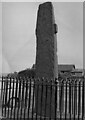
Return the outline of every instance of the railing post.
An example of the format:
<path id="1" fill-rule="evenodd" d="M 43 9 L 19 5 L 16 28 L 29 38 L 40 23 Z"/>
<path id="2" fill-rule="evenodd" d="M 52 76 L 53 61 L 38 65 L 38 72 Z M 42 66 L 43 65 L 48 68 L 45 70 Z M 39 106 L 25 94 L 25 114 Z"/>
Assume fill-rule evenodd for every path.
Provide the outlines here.
<path id="1" fill-rule="evenodd" d="M 79 82 L 78 86 L 79 84 L 78 91 L 78 120 L 79 120 L 80 114 L 80 105 L 81 101 L 80 103 L 81 91 L 80 92 L 81 88 L 80 90 L 81 85 L 80 82 L 81 84 L 80 80 Z"/>
<path id="2" fill-rule="evenodd" d="M 71 79 L 69 82 L 69 108 L 70 120 L 71 120 Z"/>
<path id="3" fill-rule="evenodd" d="M 14 120 L 15 120 L 16 116 L 16 112 L 17 100 L 17 94 L 18 86 L 18 82 L 17 78 L 14 78 L 14 80 L 16 84 L 15 89 L 14 87 L 15 91 L 14 96 L 15 94 L 14 99 L 15 97 L 15 103 L 14 114 Z M 13 99 L 13 98 L 12 97 L 12 99 Z"/>
<path id="4" fill-rule="evenodd" d="M 57 119 L 57 84 L 58 80 L 55 80 L 55 120 Z"/>
<path id="5" fill-rule="evenodd" d="M 85 75 L 83 81 L 84 79 L 84 120 L 85 118 Z"/>
<path id="6" fill-rule="evenodd" d="M 1 90 L 1 98 L 2 110 L 2 117 L 3 115 L 3 95 L 4 97 L 3 92 L 4 92 L 3 87 L 3 77 L 2 75 L 2 79 Z"/>
<path id="7" fill-rule="evenodd" d="M 63 95 L 62 97 L 63 93 L 63 81 L 61 81 L 60 88 L 61 88 L 60 91 L 60 120 L 62 119 L 62 110 L 63 112 L 62 108 L 63 102 L 62 104 L 63 100 L 62 102 Z"/>
<path id="8" fill-rule="evenodd" d="M 84 103 L 85 105 L 84 101 L 85 97 L 84 99 L 84 91 L 85 93 L 84 84 L 84 80 L 83 78 L 82 85 L 82 120 L 84 120 Z"/>
<path id="9" fill-rule="evenodd" d="M 35 91 L 35 77 L 33 80 L 33 89 L 32 102 L 32 120 L 34 119 L 34 114 L 35 102 L 35 93 L 34 95 Z"/>
<path id="10" fill-rule="evenodd" d="M 11 110 L 10 117 L 12 118 L 13 105 L 15 103 L 13 103 L 14 91 L 14 82 L 15 82 L 13 77 L 12 81 L 13 79 L 12 84 L 13 84 L 12 89 L 12 93 L 11 91 L 12 95 L 12 99 L 11 106 Z"/>
<path id="11" fill-rule="evenodd" d="M 65 95 L 65 120 L 66 120 L 67 116 L 67 82 L 66 80 L 66 84 Z"/>
<path id="12" fill-rule="evenodd" d="M 9 78 L 10 80 L 9 81 L 9 85 L 8 90 L 9 88 L 9 93 L 8 100 L 10 100 L 11 92 L 11 77 Z M 7 117 L 9 117 L 9 110 L 10 104 L 9 102 L 8 109 L 8 113 Z"/>
<path id="13" fill-rule="evenodd" d="M 6 118 L 7 111 L 7 107 L 8 107 L 7 103 L 8 95 L 8 77 L 6 77 L 5 82 L 5 101 L 4 105 L 5 109 L 5 116 Z"/>

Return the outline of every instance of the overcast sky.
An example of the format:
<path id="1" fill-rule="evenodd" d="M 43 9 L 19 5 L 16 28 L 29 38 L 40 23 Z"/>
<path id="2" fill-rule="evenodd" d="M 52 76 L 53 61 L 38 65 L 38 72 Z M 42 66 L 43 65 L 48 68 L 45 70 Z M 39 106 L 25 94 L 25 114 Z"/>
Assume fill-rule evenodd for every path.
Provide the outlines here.
<path id="1" fill-rule="evenodd" d="M 30 68 L 31 68 L 34 63 L 35 63 L 36 53 L 36 40 L 35 31 L 36 25 L 37 13 L 38 7 L 40 3 L 39 2 L 33 3 L 35 2 L 21 3 L 16 2 L 14 3 L 9 2 L 7 3 L 2 3 L 2 48 L 2 68 L 3 72 L 10 72 L 19 71 L 23 69 Z M 76 66 L 76 68 L 82 68 L 83 66 L 83 3 L 81 2 L 57 2 L 53 2 L 55 18 L 56 23 L 58 26 L 57 42 L 58 52 L 58 63 L 61 64 L 75 64 Z M 1 51 L 0 54 L 1 56 Z"/>

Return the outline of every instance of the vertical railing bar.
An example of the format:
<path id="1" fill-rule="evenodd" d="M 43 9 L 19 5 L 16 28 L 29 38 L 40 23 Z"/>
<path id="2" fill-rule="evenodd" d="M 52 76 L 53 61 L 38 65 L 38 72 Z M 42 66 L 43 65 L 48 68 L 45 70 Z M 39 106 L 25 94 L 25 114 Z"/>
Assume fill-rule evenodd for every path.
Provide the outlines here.
<path id="1" fill-rule="evenodd" d="M 28 119 L 25 117 L 26 115 L 27 101 L 28 99 L 27 100 L 28 96 L 28 82 L 26 78 L 25 79 L 26 83 L 24 84 L 26 84 L 25 88 L 26 86 L 25 97 L 25 104 L 24 115 L 24 120 L 25 120 L 25 118 Z"/>
<path id="2" fill-rule="evenodd" d="M 23 99 L 24 103 L 22 104 L 24 104 L 23 109 L 23 120 L 25 120 L 25 102 L 26 90 L 26 82 L 25 75 L 23 79 L 24 81 L 24 96 L 23 94 L 24 101 Z"/>
<path id="3" fill-rule="evenodd" d="M 7 110 L 6 107 L 8 107 L 7 103 L 8 91 L 8 77 L 6 77 L 6 91 L 5 95 L 6 93 L 5 98 L 5 105 L 4 103 L 5 107 L 5 116 L 6 118 L 6 114 Z"/>
<path id="4" fill-rule="evenodd" d="M 3 79 L 3 75 L 2 77 L 2 83 L 1 94 L 1 98 L 2 102 L 1 100 L 2 104 L 2 117 L 3 115 L 3 106 L 4 98 L 3 100 L 4 93 L 3 95 L 4 90 L 3 89 L 3 83 L 4 85 L 3 81 L 4 83 Z"/>
<path id="5" fill-rule="evenodd" d="M 82 81 L 82 120 L 84 120 L 84 78 Z"/>
<path id="6" fill-rule="evenodd" d="M 19 87 L 18 98 L 20 99 L 21 95 L 21 80 L 22 79 L 18 78 Z M 20 105 L 20 100 L 19 101 L 17 113 L 17 120 L 19 119 L 19 115 Z"/>
<path id="7" fill-rule="evenodd" d="M 63 119 L 64 117 L 64 80 L 62 78 L 62 107 Z"/>
<path id="8" fill-rule="evenodd" d="M 65 120 L 66 120 L 67 116 L 67 80 L 66 83 L 66 88 L 65 95 L 66 93 L 65 98 Z"/>
<path id="9" fill-rule="evenodd" d="M 25 80 L 23 76 L 23 91 L 22 96 L 23 94 L 22 103 L 22 107 L 23 105 L 22 109 L 23 113 L 22 114 L 23 116 L 22 117 L 24 117 L 24 113 L 25 101 Z M 24 119 L 25 118 L 23 118 L 23 119 Z"/>
<path id="10" fill-rule="evenodd" d="M 3 98 L 3 113 L 5 117 L 5 101 L 6 89 L 6 76 L 4 79 L 4 85 L 3 89 L 4 93 Z"/>
<path id="11" fill-rule="evenodd" d="M 61 84 L 62 84 L 60 80 L 60 90 L 59 94 L 60 93 L 59 95 L 60 99 L 59 104 L 60 108 L 59 106 L 60 110 L 60 120 L 61 120 Z"/>
<path id="12" fill-rule="evenodd" d="M 77 80 L 76 78 L 75 90 L 75 113 L 77 116 Z"/>
<path id="13" fill-rule="evenodd" d="M 20 77 L 21 83 L 21 92 L 20 97 L 21 95 L 20 100 L 21 98 L 20 109 L 20 120 L 22 119 L 22 104 L 23 92 L 23 77 Z"/>
<path id="14" fill-rule="evenodd" d="M 55 120 L 57 119 L 57 79 L 55 79 Z"/>
<path id="15" fill-rule="evenodd" d="M 14 111 L 13 114 L 13 119 L 15 120 L 15 114 L 16 106 L 14 106 L 15 103 L 14 102 L 17 100 L 13 101 Z M 11 99 L 15 98 L 16 100 L 15 96 L 16 92 L 16 87 L 14 87 L 14 97 Z M 14 77 L 15 84 L 16 86 L 16 79 Z"/>
<path id="16" fill-rule="evenodd" d="M 2 103 L 2 114 L 4 117 L 4 103 L 5 99 L 4 99 L 5 87 L 4 76 L 3 78 L 3 90 Z"/>
<path id="17" fill-rule="evenodd" d="M 48 84 L 47 86 L 48 83 L 46 78 L 45 85 L 46 90 L 45 103 L 45 109 L 44 120 L 46 119 L 46 115 L 47 103 L 47 96 Z"/>
<path id="18" fill-rule="evenodd" d="M 52 102 L 51 104 L 52 100 L 52 79 L 50 82 L 50 120 L 51 120 L 51 110 L 52 104 L 51 106 Z"/>
<path id="19" fill-rule="evenodd" d="M 74 81 L 74 120 L 75 120 L 75 104 L 76 100 L 75 102 L 76 98 L 76 81 Z"/>
<path id="20" fill-rule="evenodd" d="M 35 93 L 34 95 L 35 87 L 35 77 L 33 80 L 33 91 L 32 104 L 32 120 L 33 120 L 34 110 L 34 99 L 35 95 L 34 97 Z"/>
<path id="21" fill-rule="evenodd" d="M 5 106 L 6 108 L 6 101 L 5 103 L 6 99 L 5 101 L 6 97 L 7 94 L 6 93 L 7 84 L 6 86 L 7 82 L 6 83 L 7 79 L 5 76 L 4 83 L 4 102 L 3 106 L 4 108 L 4 117 L 6 117 L 5 108 L 6 110 Z"/>
<path id="22" fill-rule="evenodd" d="M 62 91 L 63 87 L 62 89 L 63 85 L 63 81 L 61 81 L 61 83 L 60 88 L 61 86 L 60 95 L 60 120 L 62 119 L 62 112 L 61 114 L 62 110 L 61 112 L 62 108 L 61 110 L 62 104 Z"/>
<path id="23" fill-rule="evenodd" d="M 17 120 L 18 120 L 18 118 L 21 120 L 22 107 L 22 96 L 23 84 L 22 85 L 23 81 L 23 77 L 21 76 L 17 79 L 19 79 L 19 86 L 20 86 L 19 90 L 19 94 L 20 102 L 18 107 L 19 107 L 17 114 Z M 19 113 L 19 114 L 18 115 L 18 113 Z"/>
<path id="24" fill-rule="evenodd" d="M 81 82 L 79 80 L 79 84 L 78 95 L 78 120 L 79 120 L 80 114 L 80 99 L 81 95 L 80 92 L 81 94 L 80 88 L 80 84 Z"/>
<path id="25" fill-rule="evenodd" d="M 2 77 L 1 88 L 1 101 L 2 99 L 3 93 L 2 95 L 3 91 L 3 75 Z"/>
<path id="26" fill-rule="evenodd" d="M 52 80 L 51 80 L 47 82 L 48 90 L 48 97 L 50 100 L 49 99 L 50 103 L 50 109 L 49 113 L 50 111 L 49 116 L 49 120 L 51 120 L 51 112 L 52 102 L 52 98 L 51 100 L 52 96 L 52 88 L 53 90 L 52 85 Z M 50 99 L 49 97 L 50 95 Z"/>
<path id="27" fill-rule="evenodd" d="M 77 95 L 78 97 L 77 93 L 78 95 L 77 90 L 77 82 L 78 80 L 76 78 L 76 116 L 77 114 Z"/>
<path id="28" fill-rule="evenodd" d="M 24 94 L 25 82 L 24 76 L 23 75 L 23 80 L 22 85 L 23 83 L 22 95 L 23 96 L 22 99 L 21 103 L 22 105 L 22 119 L 24 120 L 24 107 L 25 103 L 24 105 L 25 101 L 24 103 L 25 99 L 24 96 L 25 98 Z"/>
<path id="29" fill-rule="evenodd" d="M 9 90 L 9 99 L 7 100 L 10 100 L 11 92 L 11 77 L 8 79 L 10 79 L 9 83 L 10 81 Z M 8 111 L 8 116 L 6 117 L 9 117 L 9 110 L 10 104 L 9 102 Z"/>
<path id="30" fill-rule="evenodd" d="M 78 78 L 76 85 L 76 113 L 78 119 L 78 80 L 79 80 Z"/>
<path id="31" fill-rule="evenodd" d="M 57 103 L 56 101 L 57 105 L 57 117 L 60 115 L 58 114 L 59 112 L 59 102 L 60 98 L 59 94 L 60 86 L 60 80 L 58 80 L 57 87 Z"/>
<path id="32" fill-rule="evenodd" d="M 14 115 L 14 120 L 16 119 L 16 110 L 17 98 L 17 93 L 18 83 L 17 78 L 14 78 L 16 83 L 15 92 L 15 102 Z M 12 97 L 12 99 L 13 99 L 13 98 Z"/>
<path id="33" fill-rule="evenodd" d="M 77 85 L 77 119 L 78 117 L 78 107 L 79 95 L 79 80 L 78 78 Z"/>
<path id="34" fill-rule="evenodd" d="M 71 120 L 71 81 L 69 81 L 69 107 L 70 119 Z"/>
<path id="35" fill-rule="evenodd" d="M 22 84 L 22 89 L 21 93 L 22 91 L 21 98 L 21 107 L 20 116 L 20 120 L 21 120 L 23 116 L 22 117 L 23 113 L 23 104 L 24 100 L 23 102 L 24 96 L 24 80 L 22 76 L 21 80 Z"/>
<path id="36" fill-rule="evenodd" d="M 23 94 L 22 96 L 23 88 L 23 77 L 21 75 L 20 78 L 21 90 L 19 91 L 20 95 L 19 93 L 20 97 L 20 108 L 19 113 L 20 115 L 19 116 L 20 120 L 22 119 L 22 100 Z"/>
<path id="37" fill-rule="evenodd" d="M 60 81 L 59 79 L 58 86 L 58 118 L 60 118 Z"/>
<path id="38" fill-rule="evenodd" d="M 26 86 L 26 90 L 27 94 L 26 99 L 27 97 L 26 102 L 26 119 L 29 119 L 29 114 L 28 116 L 29 108 L 29 94 L 30 90 L 29 90 L 31 82 L 30 84 L 29 80 L 30 80 L 28 76 L 26 76 L 26 82 L 27 80 Z"/>
<path id="39" fill-rule="evenodd" d="M 66 100 L 65 102 L 66 92 L 66 79 L 64 80 L 63 78 L 64 86 L 64 111 L 63 109 L 64 113 L 63 115 L 64 117 L 65 119 L 65 104 Z"/>
<path id="40" fill-rule="evenodd" d="M 20 84 L 19 77 L 17 75 L 18 86 L 17 95 L 18 101 L 17 108 L 16 119 L 19 120 L 18 117 L 19 119 L 19 115 L 18 112 L 19 114 L 20 103 L 20 99 L 19 94 Z"/>
<path id="41" fill-rule="evenodd" d="M 17 116 L 18 108 L 17 108 L 18 106 L 20 102 L 20 98 L 18 98 L 18 86 L 19 80 L 17 76 L 16 78 L 17 85 L 16 88 L 16 93 L 15 98 L 17 98 L 15 102 L 15 106 L 17 109 L 16 111 L 16 119 L 17 117 Z"/>
<path id="42" fill-rule="evenodd" d="M 27 81 L 25 77 L 24 78 L 24 120 L 25 120 L 26 116 L 25 117 L 26 111 L 26 98 L 27 100 L 26 88 Z"/>
<path id="43" fill-rule="evenodd" d="M 38 98 L 39 100 L 38 95 L 39 84 L 38 86 L 39 82 L 38 78 L 36 84 L 37 88 L 36 99 L 36 118 L 34 119 L 38 120 L 37 119 L 38 107 Z"/>
<path id="44" fill-rule="evenodd" d="M 5 101 L 6 89 L 6 76 L 4 79 L 4 85 L 3 89 L 4 93 L 3 98 L 3 113 L 5 117 Z"/>
<path id="45" fill-rule="evenodd" d="M 12 113 L 13 107 L 13 103 L 14 91 L 14 84 L 15 82 L 13 77 L 13 83 L 12 94 L 12 99 L 11 108 L 11 112 L 10 116 L 12 117 Z"/>
<path id="46" fill-rule="evenodd" d="M 30 78 L 29 90 L 29 95 L 28 108 L 28 120 L 29 118 L 29 114 L 30 110 L 29 112 L 30 108 L 31 96 L 31 80 Z M 28 80 L 28 82 L 29 82 L 29 81 Z"/>
<path id="47" fill-rule="evenodd" d="M 74 113 L 74 82 L 72 78 L 72 116 Z"/>

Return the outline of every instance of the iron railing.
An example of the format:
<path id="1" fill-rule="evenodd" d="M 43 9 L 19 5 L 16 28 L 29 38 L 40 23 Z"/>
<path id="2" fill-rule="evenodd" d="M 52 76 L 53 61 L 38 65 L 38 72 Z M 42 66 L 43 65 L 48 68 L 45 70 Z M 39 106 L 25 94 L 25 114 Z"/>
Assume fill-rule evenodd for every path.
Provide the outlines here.
<path id="1" fill-rule="evenodd" d="M 31 119 L 36 120 L 38 119 L 43 120 L 41 119 L 52 120 L 84 120 L 85 113 L 85 109 L 84 104 L 85 98 L 84 93 L 85 95 L 85 81 L 84 77 L 70 77 L 65 79 L 61 79 L 49 80 L 45 78 L 40 78 L 42 79 L 37 78 L 33 79 L 25 76 L 17 78 L 19 77 L 14 78 L 6 77 L 2 77 L 1 93 L 2 103 L 2 116 L 5 118 L 15 119 L 19 120 L 23 119 L 26 120 Z"/>

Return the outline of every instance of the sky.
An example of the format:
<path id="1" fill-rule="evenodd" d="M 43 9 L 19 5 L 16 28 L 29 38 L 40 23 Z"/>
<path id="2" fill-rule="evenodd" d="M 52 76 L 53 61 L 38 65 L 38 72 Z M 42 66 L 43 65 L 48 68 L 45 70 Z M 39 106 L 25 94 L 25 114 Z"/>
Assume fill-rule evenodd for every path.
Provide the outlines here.
<path id="1" fill-rule="evenodd" d="M 35 63 L 36 55 L 36 39 L 35 32 L 36 26 L 37 12 L 40 2 L 26 2 L 28 3 L 22 2 L 3 2 L 2 5 L 2 52 L 0 52 L 0 57 L 2 53 L 2 72 L 5 73 L 11 72 L 18 71 L 28 68 L 31 68 L 34 63 Z M 58 57 L 58 64 L 75 64 L 76 68 L 83 68 L 83 2 L 53 2 L 54 12 L 55 17 L 55 21 L 58 26 L 57 43 L 58 52 L 57 50 Z M 0 66 L 1 68 L 1 63 Z"/>
<path id="2" fill-rule="evenodd" d="M 0 74 L 2 71 L 2 19 L 0 19 Z M 2 4 L 0 2 L 0 18 L 2 18 Z"/>

